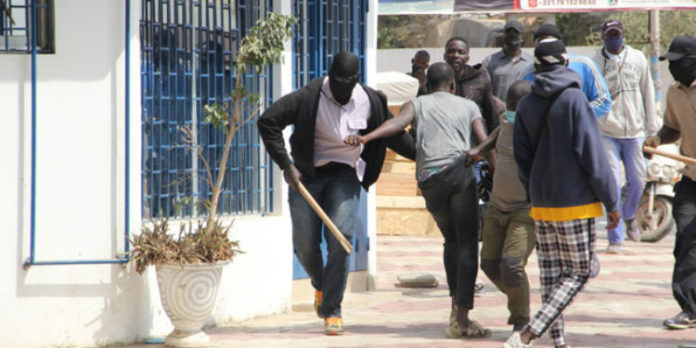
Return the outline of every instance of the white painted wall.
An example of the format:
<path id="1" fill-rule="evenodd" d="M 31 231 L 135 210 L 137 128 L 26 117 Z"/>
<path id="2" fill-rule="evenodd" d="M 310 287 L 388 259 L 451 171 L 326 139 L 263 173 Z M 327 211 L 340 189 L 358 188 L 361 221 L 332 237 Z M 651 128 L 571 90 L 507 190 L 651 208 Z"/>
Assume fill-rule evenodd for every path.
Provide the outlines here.
<path id="1" fill-rule="evenodd" d="M 110 259 L 123 248 L 124 220 L 125 100 L 124 1 L 102 0 L 56 1 L 56 53 L 38 57 L 36 255 L 38 261 L 76 259 Z M 153 270 L 144 276 L 137 275 L 132 268 L 115 265 L 80 265 L 34 266 L 25 271 L 21 266 L 29 255 L 31 85 L 30 56 L 1 54 L 0 60 L 0 225 L 5 240 L 0 245 L 0 306 L 3 320 L 0 326 L 0 347 L 90 346 L 120 342 L 131 342 L 167 334 L 172 326 L 162 311 Z M 219 324 L 288 310 L 291 304 L 292 252 L 288 217 L 279 213 L 269 217 L 242 217 L 235 220 L 231 235 L 246 253 L 238 257 L 224 270 L 218 305 L 211 320 Z M 140 225 L 140 106 L 138 25 L 140 3 L 133 0 L 130 39 L 131 56 L 130 231 L 137 232 Z"/>

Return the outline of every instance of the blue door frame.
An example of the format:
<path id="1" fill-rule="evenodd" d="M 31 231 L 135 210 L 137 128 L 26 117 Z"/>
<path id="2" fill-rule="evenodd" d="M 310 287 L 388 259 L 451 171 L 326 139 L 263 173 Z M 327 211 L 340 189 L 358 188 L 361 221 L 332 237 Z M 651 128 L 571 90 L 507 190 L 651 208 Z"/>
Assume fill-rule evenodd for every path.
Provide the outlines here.
<path id="1" fill-rule="evenodd" d="M 294 31 L 293 40 L 293 88 L 297 89 L 303 86 L 312 79 L 326 75 L 332 58 L 336 54 L 342 51 L 351 51 L 359 57 L 361 70 L 360 79 L 365 82 L 366 62 L 365 58 L 366 46 L 366 17 L 368 0 L 347 1 L 333 0 L 293 0 L 293 15 L 300 19 Z M 367 270 L 367 255 L 369 243 L 367 232 L 367 192 L 363 189 L 361 193 L 356 229 L 353 238 L 354 253 L 350 256 L 349 271 Z M 309 278 L 295 256 L 294 256 L 293 273 L 293 279 Z M 326 245 L 324 240 L 321 247 L 325 259 L 326 257 Z"/>

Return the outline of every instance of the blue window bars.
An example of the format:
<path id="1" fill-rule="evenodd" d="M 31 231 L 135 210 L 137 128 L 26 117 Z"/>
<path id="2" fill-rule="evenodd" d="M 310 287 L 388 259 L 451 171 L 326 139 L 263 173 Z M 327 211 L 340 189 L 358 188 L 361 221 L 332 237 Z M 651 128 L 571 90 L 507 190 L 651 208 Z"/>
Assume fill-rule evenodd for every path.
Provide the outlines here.
<path id="1" fill-rule="evenodd" d="M 31 13 L 32 0 L 0 0 L 0 53 L 24 53 L 28 54 L 32 52 Z M 35 0 L 36 6 L 36 16 L 37 26 L 36 41 L 37 53 L 54 53 L 53 4 L 53 0 Z"/>
<path id="2" fill-rule="evenodd" d="M 313 79 L 325 75 L 328 71 L 330 60 L 336 54 L 342 51 L 350 51 L 357 55 L 360 60 L 361 78 L 362 83 L 366 77 L 365 70 L 366 30 L 365 15 L 368 5 L 368 0 L 347 1 L 327 0 L 294 0 L 292 7 L 293 15 L 300 19 L 294 31 L 293 42 L 293 88 L 300 88 Z"/>
<path id="3" fill-rule="evenodd" d="M 271 0 L 228 0 L 206 1 L 176 0 L 142 0 L 142 18 L 140 24 L 142 66 L 141 70 L 142 92 L 142 202 L 144 218 L 159 217 L 190 218 L 204 214 L 199 203 L 209 200 L 211 193 L 205 178 L 207 174 L 201 158 L 191 148 L 182 135 L 182 127 L 187 127 L 202 149 L 203 155 L 213 172 L 218 170 L 217 158 L 224 149 L 224 134 L 204 121 L 203 107 L 208 103 L 227 103 L 236 78 L 242 78 L 246 88 L 260 94 L 265 107 L 271 104 L 272 78 L 270 67 L 258 74 L 252 72 L 236 77 L 232 66 L 240 39 L 256 21 L 272 10 Z M 270 212 L 273 206 L 272 162 L 261 146 L 261 141 L 253 119 L 239 130 L 232 145 L 218 209 L 223 215 L 262 214 Z M 246 105 L 245 110 L 253 109 L 251 105 Z"/>

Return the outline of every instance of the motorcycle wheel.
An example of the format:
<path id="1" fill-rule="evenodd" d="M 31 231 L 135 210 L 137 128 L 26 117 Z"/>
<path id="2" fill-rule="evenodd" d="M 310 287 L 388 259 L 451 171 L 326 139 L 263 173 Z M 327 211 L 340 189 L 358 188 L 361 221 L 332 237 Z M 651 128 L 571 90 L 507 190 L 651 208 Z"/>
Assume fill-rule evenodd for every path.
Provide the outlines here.
<path id="1" fill-rule="evenodd" d="M 652 216 L 649 217 L 648 210 L 648 203 L 647 199 L 642 199 L 635 216 L 636 223 L 641 233 L 641 242 L 657 242 L 663 238 L 672 231 L 675 225 L 675 222 L 672 215 L 672 202 L 669 198 L 661 196 L 656 196 L 654 201 L 653 212 Z M 653 230 L 651 227 L 651 219 L 655 219 L 656 228 Z"/>

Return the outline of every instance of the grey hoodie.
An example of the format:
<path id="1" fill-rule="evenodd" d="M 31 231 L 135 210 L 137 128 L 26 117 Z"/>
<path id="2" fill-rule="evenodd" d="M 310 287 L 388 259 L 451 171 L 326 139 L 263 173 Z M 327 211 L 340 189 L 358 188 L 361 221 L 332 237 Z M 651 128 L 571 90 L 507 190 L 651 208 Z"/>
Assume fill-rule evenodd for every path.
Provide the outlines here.
<path id="1" fill-rule="evenodd" d="M 611 94 L 612 104 L 611 111 L 606 115 L 598 119 L 600 130 L 603 135 L 615 138 L 635 138 L 655 135 L 660 126 L 655 107 L 655 94 L 653 82 L 647 60 L 642 52 L 625 45 L 625 54 L 621 60 L 617 62 L 609 58 L 603 48 L 599 50 L 594 58 L 606 80 Z"/>

